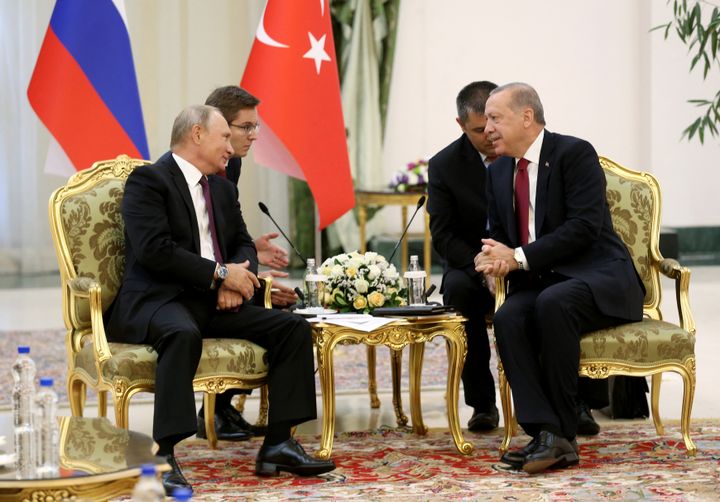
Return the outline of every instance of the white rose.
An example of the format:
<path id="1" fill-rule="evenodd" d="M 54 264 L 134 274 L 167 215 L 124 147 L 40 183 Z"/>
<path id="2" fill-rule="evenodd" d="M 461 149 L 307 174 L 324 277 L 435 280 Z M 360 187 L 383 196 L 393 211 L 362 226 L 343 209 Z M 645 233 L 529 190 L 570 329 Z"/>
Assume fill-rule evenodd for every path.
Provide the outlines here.
<path id="1" fill-rule="evenodd" d="M 344 273 L 343 266 L 335 264 L 337 265 L 333 265 L 331 271 L 331 275 L 334 277 L 339 277 L 345 274 Z"/>
<path id="2" fill-rule="evenodd" d="M 380 268 L 376 265 L 370 265 L 368 269 L 368 279 L 373 280 L 377 278 L 381 273 L 381 272 Z"/>
<path id="3" fill-rule="evenodd" d="M 362 264 L 362 259 L 358 256 L 350 259 L 346 265 L 346 268 L 353 268 L 357 270 Z"/>
<path id="4" fill-rule="evenodd" d="M 358 293 L 364 294 L 368 291 L 369 283 L 363 279 L 358 279 L 353 282 L 354 286 Z"/>
<path id="5" fill-rule="evenodd" d="M 369 251 L 365 253 L 365 258 L 367 263 L 372 263 L 376 261 L 377 261 L 378 254 L 375 252 L 371 252 Z"/>

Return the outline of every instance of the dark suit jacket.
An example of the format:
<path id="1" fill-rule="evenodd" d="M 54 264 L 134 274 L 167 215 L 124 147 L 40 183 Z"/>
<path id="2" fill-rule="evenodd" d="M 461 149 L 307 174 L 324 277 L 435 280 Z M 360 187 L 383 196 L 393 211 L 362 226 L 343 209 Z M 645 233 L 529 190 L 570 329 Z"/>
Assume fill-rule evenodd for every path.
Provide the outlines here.
<path id="1" fill-rule="evenodd" d="M 226 168 L 226 176 L 233 184 L 237 185 L 240 177 L 242 164 L 242 158 L 238 157 L 232 157 L 229 161 Z"/>
<path id="2" fill-rule="evenodd" d="M 480 252 L 482 245 L 481 239 L 488 236 L 487 225 L 487 202 L 484 195 L 486 190 L 486 168 L 479 153 L 464 134 L 429 160 L 428 208 L 433 247 L 444 260 L 444 273 L 449 267 L 463 270 L 473 278 L 479 275 L 474 268 L 474 257 Z"/>
<path id="3" fill-rule="evenodd" d="M 125 225 L 126 258 L 124 279 L 110 312 L 108 323 L 108 338 L 112 341 L 139 343 L 145 339 L 149 321 L 157 309 L 187 289 L 210 291 L 216 263 L 200 256 L 200 242 L 197 219 L 186 180 L 169 151 L 154 164 L 137 168 L 127 179 L 122 205 L 122 213 Z M 257 273 L 257 253 L 242 216 L 235 184 L 219 176 L 210 175 L 208 179 L 213 203 L 213 211 L 219 244 L 225 263 L 239 263 L 249 259 L 251 271 Z"/>
<path id="4" fill-rule="evenodd" d="M 601 312 L 607 315 L 629 320 L 641 319 L 644 290 L 625 245 L 615 233 L 606 199 L 606 181 L 595 150 L 588 142 L 574 137 L 555 134 L 546 130 L 541 152 L 538 170 L 535 215 L 536 240 L 523 247 L 530 269 L 539 274 L 551 271 L 582 280 L 588 285 Z M 513 248 L 519 245 L 513 201 L 514 158 L 502 157 L 494 162 L 488 172 L 488 203 L 491 237 Z M 512 286 L 512 276 L 526 272 L 514 272 L 509 279 Z"/>

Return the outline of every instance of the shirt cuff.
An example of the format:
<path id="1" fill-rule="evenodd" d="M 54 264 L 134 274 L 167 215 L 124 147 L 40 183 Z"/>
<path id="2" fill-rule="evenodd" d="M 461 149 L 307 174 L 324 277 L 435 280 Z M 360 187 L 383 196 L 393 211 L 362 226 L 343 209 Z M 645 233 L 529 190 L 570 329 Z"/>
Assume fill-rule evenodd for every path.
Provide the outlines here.
<path id="1" fill-rule="evenodd" d="M 526 258 L 524 253 L 522 247 L 518 247 L 514 249 L 514 257 L 518 265 L 520 270 L 529 271 L 529 265 Z"/>

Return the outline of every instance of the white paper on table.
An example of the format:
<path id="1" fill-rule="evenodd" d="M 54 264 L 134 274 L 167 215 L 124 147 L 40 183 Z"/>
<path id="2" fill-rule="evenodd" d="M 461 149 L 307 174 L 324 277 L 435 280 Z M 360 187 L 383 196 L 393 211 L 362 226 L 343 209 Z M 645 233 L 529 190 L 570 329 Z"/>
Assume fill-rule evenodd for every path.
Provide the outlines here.
<path id="1" fill-rule="evenodd" d="M 368 314 L 330 314 L 307 319 L 311 323 L 320 323 L 320 322 L 342 326 L 354 329 L 364 332 L 371 332 L 393 322 L 397 321 L 397 319 L 382 317 L 375 317 Z"/>

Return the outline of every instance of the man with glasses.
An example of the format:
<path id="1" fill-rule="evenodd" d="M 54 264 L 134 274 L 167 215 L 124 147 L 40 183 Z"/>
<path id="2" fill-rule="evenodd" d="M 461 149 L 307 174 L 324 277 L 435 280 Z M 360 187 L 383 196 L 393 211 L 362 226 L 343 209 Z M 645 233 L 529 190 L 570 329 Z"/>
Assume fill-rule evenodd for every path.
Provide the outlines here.
<path id="1" fill-rule="evenodd" d="M 218 108 L 229 125 L 231 133 L 230 141 L 235 152 L 228 162 L 225 172 L 226 177 L 237 186 L 241 172 L 242 158 L 246 156 L 259 133 L 258 115 L 256 108 L 260 101 L 254 96 L 238 86 L 224 86 L 214 90 L 207 98 L 205 104 Z M 265 434 L 265 429 L 249 424 L 230 402 L 235 394 L 250 394 L 252 390 L 232 389 L 216 396 L 215 422 L 216 433 L 219 440 L 241 441 Z M 280 271 L 288 265 L 287 251 L 272 243 L 271 240 L 278 237 L 278 233 L 267 233 L 253 240 L 256 249 L 259 264 L 272 268 L 257 275 L 261 278 L 269 277 L 278 278 L 288 277 L 288 273 Z M 274 281 L 272 295 L 273 306 L 285 307 L 294 304 L 298 298 L 292 288 Z M 205 439 L 206 435 L 203 406 L 198 412 L 198 437 Z"/>

